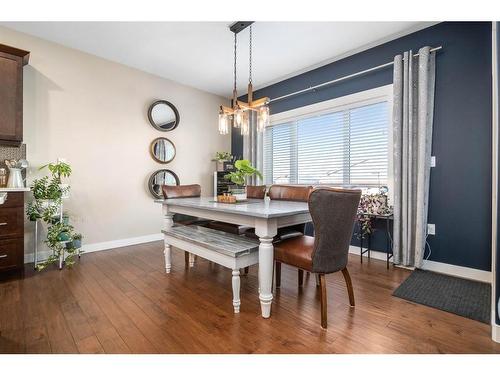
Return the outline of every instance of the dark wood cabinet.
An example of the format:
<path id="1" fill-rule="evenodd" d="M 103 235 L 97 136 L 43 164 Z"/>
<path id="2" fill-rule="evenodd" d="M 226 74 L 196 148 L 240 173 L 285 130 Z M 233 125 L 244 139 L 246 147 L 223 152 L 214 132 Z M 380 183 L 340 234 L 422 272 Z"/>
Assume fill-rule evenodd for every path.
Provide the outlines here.
<path id="1" fill-rule="evenodd" d="M 4 204 L 0 205 L 0 272 L 18 269 L 22 269 L 24 264 L 24 192 L 8 192 L 7 198 Z"/>
<path id="2" fill-rule="evenodd" d="M 29 52 L 12 47 L 0 44 L 0 144 L 7 145 L 19 145 L 23 139 L 23 66 L 27 64 L 29 60 Z"/>

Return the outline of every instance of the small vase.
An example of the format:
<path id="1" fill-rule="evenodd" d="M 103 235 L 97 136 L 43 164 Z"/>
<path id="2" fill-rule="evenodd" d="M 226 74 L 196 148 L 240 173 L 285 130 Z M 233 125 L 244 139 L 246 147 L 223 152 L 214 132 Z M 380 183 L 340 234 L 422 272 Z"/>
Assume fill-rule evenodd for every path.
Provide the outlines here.
<path id="1" fill-rule="evenodd" d="M 217 172 L 223 172 L 224 170 L 224 161 L 216 161 L 216 166 Z"/>
<path id="2" fill-rule="evenodd" d="M 57 237 L 57 241 L 64 242 L 69 241 L 71 238 L 70 234 L 66 232 L 61 232 Z"/>
<path id="3" fill-rule="evenodd" d="M 234 187 L 230 189 L 231 194 L 236 197 L 236 201 L 243 201 L 247 200 L 247 195 L 246 186 L 242 186 L 244 187 Z"/>

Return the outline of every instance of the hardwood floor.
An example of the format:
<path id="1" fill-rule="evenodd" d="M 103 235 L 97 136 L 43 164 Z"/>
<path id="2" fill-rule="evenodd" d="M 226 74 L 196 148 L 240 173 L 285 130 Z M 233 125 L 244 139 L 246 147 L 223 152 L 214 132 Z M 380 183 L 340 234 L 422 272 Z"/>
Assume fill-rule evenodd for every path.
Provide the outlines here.
<path id="1" fill-rule="evenodd" d="M 386 271 L 385 262 L 373 260 L 360 264 L 359 257 L 350 255 L 349 265 L 357 306 L 351 309 L 342 274 L 327 275 L 328 315 L 328 331 L 320 328 L 320 291 L 313 275 L 304 277 L 303 288 L 297 287 L 297 270 L 283 264 L 281 288 L 276 292 L 270 320 L 261 319 L 257 292 L 257 267 L 251 267 L 250 273 L 241 280 L 241 314 L 233 314 L 230 271 L 199 258 L 193 269 L 185 270 L 183 252 L 173 249 L 172 274 L 164 274 L 162 242 L 153 243 L 84 255 L 74 268 L 60 271 L 54 268 L 37 274 L 28 265 L 23 278 L 0 281 L 0 353 L 500 353 L 500 345 L 490 340 L 490 326 L 475 321 L 392 297 L 391 292 L 410 274 L 406 270 L 394 268 Z"/>

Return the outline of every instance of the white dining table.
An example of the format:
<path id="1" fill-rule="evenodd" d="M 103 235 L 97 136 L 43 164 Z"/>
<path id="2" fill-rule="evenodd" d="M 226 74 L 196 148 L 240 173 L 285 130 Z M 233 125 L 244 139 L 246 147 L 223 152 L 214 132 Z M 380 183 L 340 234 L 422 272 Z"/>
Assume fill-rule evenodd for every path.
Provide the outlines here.
<path id="1" fill-rule="evenodd" d="M 265 200 L 250 199 L 243 203 L 232 204 L 228 203 L 217 203 L 214 197 L 198 197 L 193 198 L 161 199 L 154 202 L 162 204 L 165 230 L 170 229 L 173 225 L 173 215 L 177 213 L 196 217 L 252 227 L 259 238 L 259 267 L 258 271 L 259 285 L 259 295 L 262 317 L 270 318 L 273 296 L 272 291 L 272 285 L 274 256 L 273 239 L 277 233 L 277 228 L 310 222 L 311 218 L 307 203 L 303 202 L 284 201 L 264 199 Z"/>

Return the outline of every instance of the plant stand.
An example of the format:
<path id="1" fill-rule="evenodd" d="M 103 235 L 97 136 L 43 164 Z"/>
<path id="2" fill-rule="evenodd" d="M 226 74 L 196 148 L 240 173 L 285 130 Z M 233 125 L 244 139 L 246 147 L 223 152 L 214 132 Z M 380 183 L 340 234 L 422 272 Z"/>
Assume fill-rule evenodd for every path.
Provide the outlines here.
<path id="1" fill-rule="evenodd" d="M 36 270 L 39 263 L 38 260 L 38 233 L 39 219 L 35 220 L 34 241 L 34 269 Z M 67 242 L 68 243 L 72 241 L 61 241 L 60 243 L 64 245 L 62 251 L 59 255 L 59 262 L 58 266 L 59 270 L 62 270 L 64 264 L 66 251 L 65 250 Z M 60 222 L 63 222 L 63 205 L 61 200 L 61 204 L 59 206 L 59 214 L 53 217 L 59 217 Z M 77 248 L 77 255 L 79 259 L 81 256 L 81 248 Z M 53 253 L 54 255 L 54 250 Z"/>
<path id="2" fill-rule="evenodd" d="M 34 240 L 34 267 L 35 271 L 37 269 L 38 261 L 38 219 L 35 220 Z"/>

